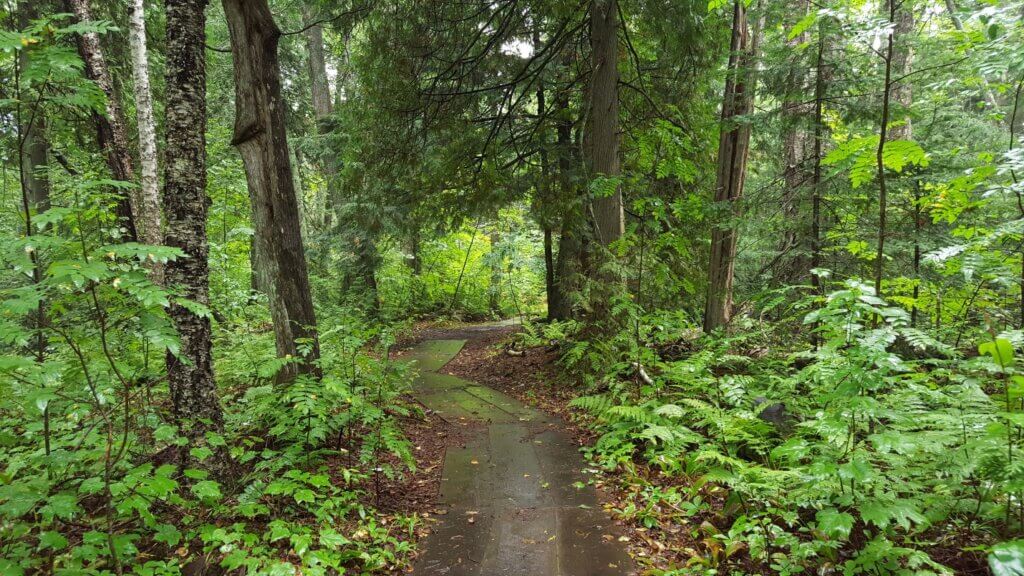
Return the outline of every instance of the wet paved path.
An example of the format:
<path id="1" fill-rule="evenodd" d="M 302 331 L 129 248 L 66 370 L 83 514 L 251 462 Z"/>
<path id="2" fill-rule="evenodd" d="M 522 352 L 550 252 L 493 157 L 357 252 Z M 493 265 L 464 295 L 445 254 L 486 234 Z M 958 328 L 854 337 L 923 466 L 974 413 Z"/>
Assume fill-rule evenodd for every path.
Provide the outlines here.
<path id="1" fill-rule="evenodd" d="M 612 522 L 601 509 L 593 489 L 585 485 L 584 462 L 571 438 L 563 432 L 564 423 L 558 418 L 532 408 L 494 389 L 437 372 L 461 350 L 465 340 L 429 340 L 415 347 L 407 358 L 415 361 L 419 374 L 415 383 L 415 395 L 426 406 L 450 422 L 478 421 L 482 424 L 464 447 L 449 448 L 445 457 L 437 508 L 446 511 L 422 545 L 423 551 L 411 574 L 418 576 L 509 575 L 534 576 L 606 576 L 631 574 L 633 564 L 612 530 Z"/>

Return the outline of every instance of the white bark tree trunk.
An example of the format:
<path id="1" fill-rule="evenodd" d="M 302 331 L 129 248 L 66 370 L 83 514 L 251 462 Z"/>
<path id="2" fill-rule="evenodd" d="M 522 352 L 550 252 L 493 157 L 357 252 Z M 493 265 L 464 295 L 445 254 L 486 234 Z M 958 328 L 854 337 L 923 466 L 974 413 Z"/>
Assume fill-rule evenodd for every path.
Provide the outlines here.
<path id="1" fill-rule="evenodd" d="M 86 76 L 96 84 L 106 95 L 106 117 L 96 114 L 99 146 L 104 150 L 114 179 L 129 182 L 134 182 L 134 170 L 128 140 L 125 118 L 119 95 L 116 91 L 102 47 L 99 35 L 95 32 L 85 32 L 78 37 L 79 50 L 85 65 Z M 120 199 L 117 208 L 118 216 L 126 230 L 127 240 L 136 241 L 140 239 L 139 233 L 141 204 L 138 192 L 132 189 Z M 89 0 L 66 0 L 66 7 L 83 23 L 93 21 Z"/>
<path id="2" fill-rule="evenodd" d="M 134 82 L 134 96 L 136 105 L 140 155 L 140 191 L 142 210 L 141 218 L 143 231 L 141 240 L 146 244 L 157 245 L 162 244 L 162 229 L 159 190 L 156 133 L 150 84 L 146 39 L 144 0 L 133 0 L 130 18 L 129 37 L 131 46 L 132 66 Z M 158 282 L 162 281 L 163 271 L 161 266 L 154 264 L 152 271 L 153 278 Z"/>

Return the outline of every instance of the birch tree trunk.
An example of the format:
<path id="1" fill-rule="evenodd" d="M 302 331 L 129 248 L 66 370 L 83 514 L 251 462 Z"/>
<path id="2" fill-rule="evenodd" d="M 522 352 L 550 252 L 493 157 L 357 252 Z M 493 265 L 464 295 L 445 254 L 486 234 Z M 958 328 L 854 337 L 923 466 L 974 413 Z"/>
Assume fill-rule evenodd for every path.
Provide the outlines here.
<path id="1" fill-rule="evenodd" d="M 162 241 L 160 197 L 159 192 L 156 130 L 153 109 L 147 55 L 144 0 L 133 0 L 129 32 L 131 48 L 134 90 L 139 138 L 140 160 L 140 181 L 142 242 L 151 245 L 159 245 Z M 153 279 L 159 283 L 163 275 L 162 267 L 158 264 L 154 264 L 151 270 Z"/>
<path id="2" fill-rule="evenodd" d="M 750 126 L 746 123 L 736 123 L 737 117 L 749 114 L 753 108 L 752 79 L 753 55 L 755 51 L 749 30 L 744 2 L 737 0 L 734 4 L 733 26 L 729 62 L 722 109 L 722 131 L 720 137 L 715 200 L 720 206 L 727 207 L 730 221 L 727 226 L 715 226 L 712 231 L 708 290 L 703 327 L 706 333 L 728 324 L 731 318 L 733 282 L 737 235 L 734 219 L 737 214 L 738 201 L 742 198 L 750 136 Z"/>
<path id="3" fill-rule="evenodd" d="M 205 134 L 206 130 L 205 0 L 166 0 L 166 87 L 167 164 L 165 171 L 164 205 L 167 219 L 166 245 L 181 249 L 187 257 L 169 262 L 165 268 L 167 284 L 179 289 L 185 298 L 203 305 L 209 305 L 208 244 L 206 226 L 207 215 Z M 175 417 L 182 435 L 190 440 L 191 447 L 205 443 L 207 432 L 222 432 L 223 416 L 214 378 L 210 319 L 174 302 L 169 310 L 181 341 L 179 354 L 167 354 L 168 379 Z M 200 463 L 190 461 L 189 450 L 182 450 L 183 464 L 208 466 L 222 476 L 230 466 L 229 456 L 223 448 L 212 447 L 215 456 Z"/>
<path id="4" fill-rule="evenodd" d="M 287 366 L 278 377 L 288 380 L 298 374 L 319 375 L 319 346 L 305 254 L 303 248 L 299 214 L 285 126 L 285 106 L 281 97 L 281 82 L 277 50 L 280 33 L 265 0 L 222 0 L 231 39 L 236 92 L 236 113 L 233 144 L 238 148 L 245 166 L 254 217 L 256 255 L 264 284 L 262 288 L 268 293 L 278 356 L 299 358 L 299 363 Z"/>
<path id="5" fill-rule="evenodd" d="M 125 118 L 102 48 L 99 35 L 93 32 L 87 32 L 78 36 L 78 48 L 85 64 L 86 76 L 102 90 L 106 97 L 106 115 L 95 115 L 99 144 L 106 154 L 108 164 L 114 179 L 134 183 L 134 173 Z M 140 225 L 141 203 L 137 192 L 133 191 L 124 194 L 116 209 L 125 229 L 128 240 L 139 240 L 138 226 Z M 66 0 L 67 6 L 80 22 L 88 22 L 93 20 L 88 0 Z"/>
<path id="6" fill-rule="evenodd" d="M 31 118 L 20 128 L 20 165 L 24 207 L 28 210 L 26 223 L 29 236 L 35 232 L 30 225 L 32 216 L 46 212 L 50 207 L 50 183 L 44 172 L 48 166 L 48 154 L 49 144 L 46 137 L 46 120 L 40 105 L 31 113 Z"/>

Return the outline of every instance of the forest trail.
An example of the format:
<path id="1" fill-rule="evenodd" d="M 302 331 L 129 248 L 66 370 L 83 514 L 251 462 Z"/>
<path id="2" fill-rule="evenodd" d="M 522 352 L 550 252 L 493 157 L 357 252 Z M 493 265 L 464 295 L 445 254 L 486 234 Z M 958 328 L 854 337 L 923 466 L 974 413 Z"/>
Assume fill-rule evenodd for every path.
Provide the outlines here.
<path id="1" fill-rule="evenodd" d="M 449 448 L 444 459 L 441 484 L 435 507 L 445 512 L 422 544 L 423 551 L 412 572 L 415 576 L 511 575 L 534 576 L 606 576 L 630 574 L 633 566 L 624 546 L 614 537 L 611 519 L 602 510 L 594 490 L 585 484 L 584 461 L 561 419 L 538 410 L 492 388 L 438 372 L 461 351 L 466 339 L 431 339 L 418 344 L 407 356 L 420 371 L 413 388 L 418 400 L 449 422 L 477 422 L 481 425 L 468 428 L 465 446 Z M 465 329 L 454 335 L 467 336 Z"/>

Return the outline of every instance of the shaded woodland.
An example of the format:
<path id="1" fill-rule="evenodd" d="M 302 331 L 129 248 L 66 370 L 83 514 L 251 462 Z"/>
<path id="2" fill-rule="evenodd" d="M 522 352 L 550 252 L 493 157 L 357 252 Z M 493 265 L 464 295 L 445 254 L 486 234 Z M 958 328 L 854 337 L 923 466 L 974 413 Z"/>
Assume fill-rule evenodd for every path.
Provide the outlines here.
<path id="1" fill-rule="evenodd" d="M 631 550 L 643 574 L 1024 574 L 1024 532 L 1024 4 L 1018 0 L 524 0 L 419 2 L 411 0 L 4 0 L 0 2 L 0 481 L 0 574 L 399 574 L 413 565 L 432 513 L 388 498 L 434 465 L 410 431 L 431 414 L 410 395 L 416 370 L 395 357 L 431 327 L 512 319 L 516 332 L 483 357 L 524 382 L 525 399 L 560 407 L 581 431 L 595 483 L 609 489 L 608 513 L 631 530 Z"/>

